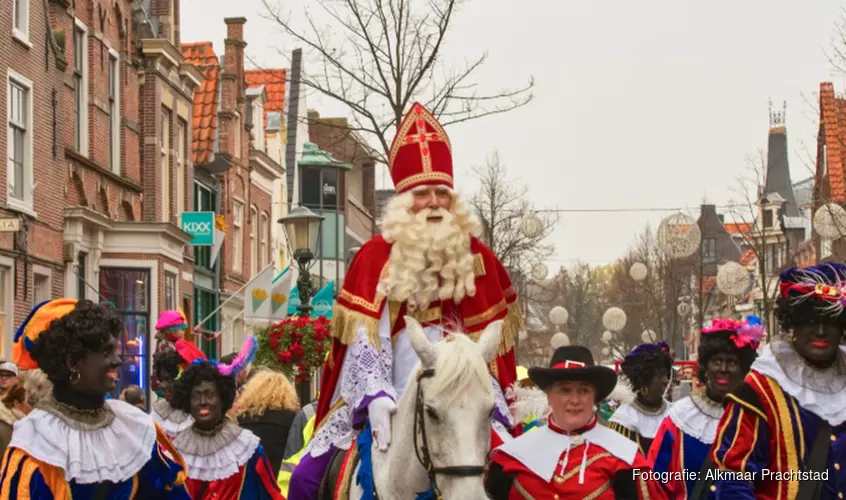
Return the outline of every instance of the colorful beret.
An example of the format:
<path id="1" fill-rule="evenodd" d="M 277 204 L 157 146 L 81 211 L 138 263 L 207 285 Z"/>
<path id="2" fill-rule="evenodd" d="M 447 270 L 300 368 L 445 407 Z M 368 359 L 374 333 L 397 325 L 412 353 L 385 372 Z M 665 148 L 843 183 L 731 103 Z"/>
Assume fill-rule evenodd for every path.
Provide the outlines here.
<path id="1" fill-rule="evenodd" d="M 735 321 L 731 319 L 724 319 L 720 318 L 712 320 L 711 327 L 701 329 L 703 335 L 708 335 L 720 332 L 732 332 L 729 339 L 734 342 L 737 348 L 751 347 L 756 350 L 767 334 L 760 318 L 751 314 L 743 321 Z"/>
<path id="2" fill-rule="evenodd" d="M 52 321 L 68 314 L 75 309 L 78 302 L 76 299 L 61 298 L 45 301 L 35 306 L 16 331 L 14 338 L 13 351 L 13 361 L 21 370 L 29 370 L 38 368 L 37 362 L 30 357 L 30 352 L 35 341 L 45 331 Z"/>
<path id="3" fill-rule="evenodd" d="M 182 330 L 187 329 L 187 322 L 184 316 L 180 311 L 174 310 L 167 310 L 160 315 L 155 327 L 157 331 L 165 331 Z"/>

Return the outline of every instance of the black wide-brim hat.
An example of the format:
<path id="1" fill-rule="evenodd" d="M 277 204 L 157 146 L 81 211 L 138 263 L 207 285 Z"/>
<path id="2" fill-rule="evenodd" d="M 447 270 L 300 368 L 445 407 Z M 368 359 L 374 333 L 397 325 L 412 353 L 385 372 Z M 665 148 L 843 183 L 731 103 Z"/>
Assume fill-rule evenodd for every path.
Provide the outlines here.
<path id="1" fill-rule="evenodd" d="M 613 369 L 595 364 L 591 351 L 587 347 L 574 345 L 561 347 L 555 350 L 549 368 L 537 367 L 531 367 L 528 371 L 529 377 L 541 390 L 545 390 L 556 381 L 577 381 L 592 384 L 596 389 L 596 400 L 601 401 L 611 394 L 617 383 L 617 374 Z"/>

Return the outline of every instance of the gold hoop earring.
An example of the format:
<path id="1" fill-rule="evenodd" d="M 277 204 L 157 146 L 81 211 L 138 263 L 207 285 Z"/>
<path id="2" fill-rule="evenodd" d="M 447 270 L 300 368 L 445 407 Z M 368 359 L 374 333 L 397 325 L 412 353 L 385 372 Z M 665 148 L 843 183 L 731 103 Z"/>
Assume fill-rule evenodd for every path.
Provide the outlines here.
<path id="1" fill-rule="evenodd" d="M 71 384 L 75 384 L 79 381 L 81 377 L 81 373 L 79 371 L 75 370 L 71 370 L 69 381 Z"/>

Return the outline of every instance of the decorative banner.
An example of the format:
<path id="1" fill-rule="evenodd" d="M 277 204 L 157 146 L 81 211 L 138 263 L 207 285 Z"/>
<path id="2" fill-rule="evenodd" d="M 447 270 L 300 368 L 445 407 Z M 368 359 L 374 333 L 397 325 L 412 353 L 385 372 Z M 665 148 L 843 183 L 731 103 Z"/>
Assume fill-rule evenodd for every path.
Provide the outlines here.
<path id="1" fill-rule="evenodd" d="M 245 288 L 244 297 L 244 314 L 243 316 L 245 320 L 268 320 L 272 319 L 271 308 L 270 291 L 272 287 L 273 275 L 273 265 L 271 264 L 254 277 Z"/>
<path id="2" fill-rule="evenodd" d="M 333 280 L 328 283 L 319 291 L 313 296 L 310 302 L 312 309 L 310 316 L 315 318 L 322 315 L 331 320 L 334 301 L 334 297 L 335 285 Z M 301 302 L 299 296 L 299 291 L 296 285 L 291 291 L 288 303 L 288 315 L 294 315 L 298 314 L 298 307 Z"/>
<path id="3" fill-rule="evenodd" d="M 289 297 L 291 293 L 291 289 L 292 273 L 290 272 L 290 267 L 286 267 L 273 281 L 271 287 L 271 318 L 276 321 L 281 320 L 287 317 Z"/>
<path id="4" fill-rule="evenodd" d="M 213 266 L 218 258 L 226 233 L 222 231 L 217 228 L 214 228 L 213 243 L 211 249 L 210 261 L 210 265 Z"/>
<path id="5" fill-rule="evenodd" d="M 314 317 L 324 316 L 331 321 L 334 299 L 334 295 L 335 285 L 333 280 L 326 284 L 312 299 L 311 304 L 313 308 L 310 316 Z"/>

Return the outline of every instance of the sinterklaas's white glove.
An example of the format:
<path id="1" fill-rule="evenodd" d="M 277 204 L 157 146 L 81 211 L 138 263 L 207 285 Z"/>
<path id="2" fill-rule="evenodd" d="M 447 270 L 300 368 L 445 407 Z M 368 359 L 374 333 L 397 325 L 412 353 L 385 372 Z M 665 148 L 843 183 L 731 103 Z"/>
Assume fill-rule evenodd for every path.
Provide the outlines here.
<path id="1" fill-rule="evenodd" d="M 379 450 L 383 452 L 387 450 L 391 442 L 391 417 L 396 411 L 396 405 L 390 398 L 384 397 L 379 397 L 370 402 L 368 406 L 368 416 L 370 423 L 374 441 Z"/>

